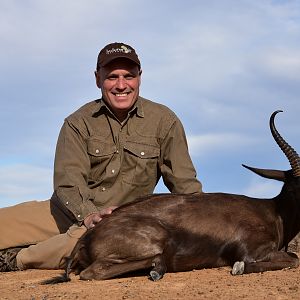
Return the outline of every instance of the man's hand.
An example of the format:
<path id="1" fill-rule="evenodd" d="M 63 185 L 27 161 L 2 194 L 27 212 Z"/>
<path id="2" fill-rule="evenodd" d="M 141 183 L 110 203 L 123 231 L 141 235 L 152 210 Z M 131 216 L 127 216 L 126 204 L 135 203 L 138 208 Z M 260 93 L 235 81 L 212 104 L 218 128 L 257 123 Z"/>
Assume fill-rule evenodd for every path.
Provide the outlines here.
<path id="1" fill-rule="evenodd" d="M 93 228 L 97 223 L 101 221 L 103 216 L 111 214 L 113 210 L 117 208 L 117 206 L 113 206 L 111 207 L 110 207 L 103 209 L 96 213 L 93 213 L 87 216 L 84 220 L 84 224 L 87 229 Z"/>

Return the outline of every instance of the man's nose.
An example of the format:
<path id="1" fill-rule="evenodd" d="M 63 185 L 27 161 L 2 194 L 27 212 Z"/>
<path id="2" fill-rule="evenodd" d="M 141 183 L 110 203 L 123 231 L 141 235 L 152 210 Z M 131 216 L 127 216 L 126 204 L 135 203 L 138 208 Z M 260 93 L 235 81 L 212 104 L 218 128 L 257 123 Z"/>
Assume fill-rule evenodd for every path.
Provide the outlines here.
<path id="1" fill-rule="evenodd" d="M 126 87 L 126 81 L 124 77 L 120 76 L 117 81 L 116 86 L 116 88 L 121 89 L 125 89 Z"/>

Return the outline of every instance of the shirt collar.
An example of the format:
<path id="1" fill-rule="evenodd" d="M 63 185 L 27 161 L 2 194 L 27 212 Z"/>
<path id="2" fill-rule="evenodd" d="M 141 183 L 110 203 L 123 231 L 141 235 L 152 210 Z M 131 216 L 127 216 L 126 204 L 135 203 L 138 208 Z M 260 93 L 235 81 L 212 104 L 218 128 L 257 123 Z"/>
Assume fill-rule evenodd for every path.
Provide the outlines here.
<path id="1" fill-rule="evenodd" d="M 142 101 L 141 97 L 138 97 L 137 101 L 136 101 L 134 106 L 132 110 L 131 110 L 132 112 L 135 108 L 136 110 L 137 116 L 142 117 L 143 119 L 144 115 L 143 100 Z"/>

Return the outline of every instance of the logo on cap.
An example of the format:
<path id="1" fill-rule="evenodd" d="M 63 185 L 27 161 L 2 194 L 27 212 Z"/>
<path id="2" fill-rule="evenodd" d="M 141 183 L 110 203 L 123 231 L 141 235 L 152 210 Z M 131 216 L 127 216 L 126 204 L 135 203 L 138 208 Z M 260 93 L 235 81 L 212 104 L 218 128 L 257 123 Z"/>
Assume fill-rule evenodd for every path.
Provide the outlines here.
<path id="1" fill-rule="evenodd" d="M 118 53 L 122 52 L 127 54 L 132 52 L 132 50 L 124 45 L 120 46 L 120 48 L 113 48 L 109 50 L 109 49 L 106 50 L 106 54 L 109 55 L 109 54 Z"/>

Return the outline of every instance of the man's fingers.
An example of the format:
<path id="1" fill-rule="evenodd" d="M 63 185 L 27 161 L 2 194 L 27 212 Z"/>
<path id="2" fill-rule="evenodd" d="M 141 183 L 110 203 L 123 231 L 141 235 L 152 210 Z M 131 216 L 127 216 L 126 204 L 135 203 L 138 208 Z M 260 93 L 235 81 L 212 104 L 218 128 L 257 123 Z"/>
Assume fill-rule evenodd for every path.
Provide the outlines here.
<path id="1" fill-rule="evenodd" d="M 100 211 L 101 215 L 111 214 L 113 211 L 114 210 L 118 207 L 116 206 L 112 206 L 107 208 L 106 208 Z"/>
<path id="2" fill-rule="evenodd" d="M 102 219 L 103 218 L 98 215 L 95 215 L 93 219 L 92 220 L 93 223 L 97 223 L 101 221 Z"/>

